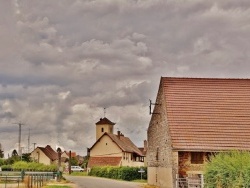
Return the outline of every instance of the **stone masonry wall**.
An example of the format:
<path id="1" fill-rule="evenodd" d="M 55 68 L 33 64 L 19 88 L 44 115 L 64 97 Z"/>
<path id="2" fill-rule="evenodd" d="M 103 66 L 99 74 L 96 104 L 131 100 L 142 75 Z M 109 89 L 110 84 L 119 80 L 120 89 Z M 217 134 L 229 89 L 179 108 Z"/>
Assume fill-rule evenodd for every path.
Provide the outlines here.
<path id="1" fill-rule="evenodd" d="M 151 119 L 148 130 L 148 150 L 147 152 L 148 166 L 155 167 L 172 167 L 173 162 L 171 145 L 171 141 L 169 133 L 169 129 L 167 125 L 167 118 L 165 98 L 161 84 L 159 88 L 158 95 L 157 94 L 156 104 Z"/>

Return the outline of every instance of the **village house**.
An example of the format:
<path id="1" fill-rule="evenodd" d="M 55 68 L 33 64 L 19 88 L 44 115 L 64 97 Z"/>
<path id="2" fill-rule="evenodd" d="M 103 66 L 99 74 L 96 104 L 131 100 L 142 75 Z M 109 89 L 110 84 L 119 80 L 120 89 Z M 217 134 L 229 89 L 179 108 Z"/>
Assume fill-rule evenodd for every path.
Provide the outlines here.
<path id="1" fill-rule="evenodd" d="M 49 165 L 53 164 L 58 165 L 58 159 L 59 155 L 57 151 L 53 150 L 51 146 L 49 145 L 45 146 L 47 147 L 38 147 L 34 149 L 31 153 L 31 159 L 36 162 L 46 164 L 44 165 Z M 64 151 L 62 151 L 60 155 L 60 162 L 63 168 L 68 171 L 69 161 L 70 156 L 70 152 Z M 76 152 L 71 152 L 71 158 L 75 158 L 78 162 L 78 163 L 80 166 L 83 162 L 83 157 L 76 155 Z"/>
<path id="2" fill-rule="evenodd" d="M 90 156 L 88 166 L 88 170 L 94 166 L 136 166 L 140 167 L 145 165 L 144 161 L 145 155 L 145 148 L 147 147 L 142 148 L 138 148 L 128 137 L 125 137 L 119 130 L 116 135 L 113 132 L 115 124 L 105 117 L 100 119 L 96 124 L 96 141 L 93 145 L 89 150 L 89 154 Z M 146 145 L 146 140 L 145 143 Z"/>
<path id="3" fill-rule="evenodd" d="M 30 156 L 33 161 L 40 163 L 42 163 L 46 165 L 57 164 L 58 162 L 58 153 L 52 149 L 50 145 L 45 146 L 47 147 L 38 147 L 36 148 L 32 151 Z"/>
<path id="4" fill-rule="evenodd" d="M 181 78 L 161 77 L 158 93 L 154 104 L 153 102 L 154 107 L 148 129 L 148 148 L 147 152 L 148 168 L 148 184 L 152 185 L 156 185 L 162 188 L 167 188 L 180 187 L 180 178 L 186 178 L 192 180 L 192 178 L 202 178 L 204 164 L 211 154 L 223 151 L 240 150 L 250 150 L 250 79 L 195 78 Z M 197 187 L 202 187 L 202 181 L 196 186 Z"/>

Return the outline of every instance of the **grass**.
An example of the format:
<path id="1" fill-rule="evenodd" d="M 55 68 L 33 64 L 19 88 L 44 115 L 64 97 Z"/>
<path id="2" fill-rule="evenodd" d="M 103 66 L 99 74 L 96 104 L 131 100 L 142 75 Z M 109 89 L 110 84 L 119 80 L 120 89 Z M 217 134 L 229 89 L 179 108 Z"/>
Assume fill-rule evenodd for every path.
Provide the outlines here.
<path id="1" fill-rule="evenodd" d="M 83 172 L 73 172 L 69 175 L 76 176 L 88 176 L 87 172 L 85 171 Z"/>
<path id="2" fill-rule="evenodd" d="M 70 186 L 62 185 L 49 185 L 47 186 L 43 187 L 45 188 L 72 188 Z"/>
<path id="3" fill-rule="evenodd" d="M 143 183 L 147 183 L 147 180 L 143 179 L 136 179 L 138 180 L 134 180 L 131 182 Z"/>
<path id="4" fill-rule="evenodd" d="M 160 187 L 150 185 L 147 185 L 143 186 L 143 188 L 158 188 Z"/>

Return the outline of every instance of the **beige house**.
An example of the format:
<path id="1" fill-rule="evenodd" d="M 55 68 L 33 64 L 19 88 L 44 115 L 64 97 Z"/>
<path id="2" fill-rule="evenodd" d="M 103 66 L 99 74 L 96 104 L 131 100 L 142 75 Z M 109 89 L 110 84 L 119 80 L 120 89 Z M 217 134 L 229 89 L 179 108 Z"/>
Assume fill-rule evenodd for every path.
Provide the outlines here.
<path id="1" fill-rule="evenodd" d="M 52 149 L 51 146 L 47 145 L 46 147 L 38 147 L 31 152 L 31 156 L 30 156 L 33 161 L 40 163 L 42 163 L 46 165 L 57 164 L 58 162 L 58 156 L 57 152 Z"/>
<path id="2" fill-rule="evenodd" d="M 188 187 L 189 180 L 202 178 L 204 164 L 206 160 L 212 154 L 218 152 L 232 150 L 250 150 L 250 79 L 223 79 L 201 78 L 178 78 L 162 77 L 160 83 L 155 105 L 148 128 L 148 148 L 147 152 L 148 168 L 148 184 L 158 186 L 161 188 L 167 188 L 180 187 L 180 178 L 184 178 L 183 187 Z M 193 187 L 202 187 L 202 181 L 200 181 Z"/>
<path id="3" fill-rule="evenodd" d="M 113 126 L 116 125 L 105 117 L 100 119 L 96 124 L 96 141 L 90 149 L 90 157 L 88 165 L 88 170 L 94 166 L 144 166 L 144 161 L 145 153 L 144 148 L 140 149 L 127 137 L 126 137 L 119 131 L 115 134 L 113 134 Z"/>

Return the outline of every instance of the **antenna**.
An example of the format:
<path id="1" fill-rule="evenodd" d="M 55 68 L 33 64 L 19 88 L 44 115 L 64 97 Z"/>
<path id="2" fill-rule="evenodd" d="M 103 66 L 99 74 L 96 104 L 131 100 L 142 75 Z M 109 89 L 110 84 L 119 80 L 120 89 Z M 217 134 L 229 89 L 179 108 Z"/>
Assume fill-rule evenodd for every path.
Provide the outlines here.
<path id="1" fill-rule="evenodd" d="M 156 103 L 152 103 L 152 102 L 149 98 L 150 103 L 149 108 L 149 115 L 154 114 L 159 114 L 161 113 L 156 113 L 152 112 L 151 107 L 153 105 L 160 105 Z"/>
<path id="2" fill-rule="evenodd" d="M 13 123 L 19 125 L 19 130 L 18 143 L 18 155 L 21 156 L 21 126 L 25 124 L 22 123 L 21 122 L 17 123 Z"/>

